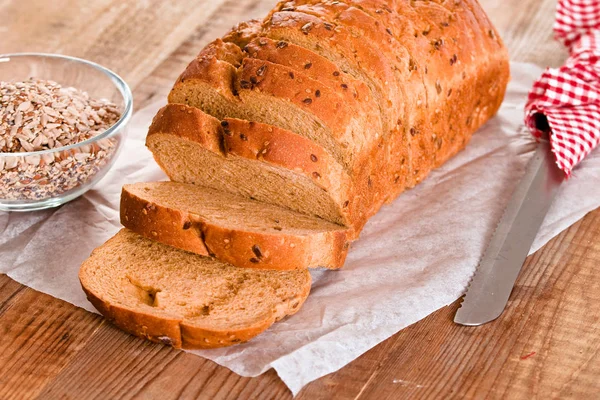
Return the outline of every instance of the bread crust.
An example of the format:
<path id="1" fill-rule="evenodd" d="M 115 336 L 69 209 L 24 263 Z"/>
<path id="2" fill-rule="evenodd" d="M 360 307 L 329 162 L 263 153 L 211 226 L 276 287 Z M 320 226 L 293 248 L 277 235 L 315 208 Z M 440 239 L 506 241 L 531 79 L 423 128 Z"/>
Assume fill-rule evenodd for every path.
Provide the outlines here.
<path id="1" fill-rule="evenodd" d="M 364 113 L 369 129 L 373 130 L 372 134 L 368 136 L 367 140 L 375 141 L 379 137 L 384 135 L 388 130 L 386 121 L 381 119 L 381 113 L 374 99 L 368 86 L 363 82 L 341 72 L 337 66 L 329 60 L 307 49 L 285 41 L 277 41 L 264 37 L 258 37 L 249 42 L 243 49 L 251 58 L 266 61 L 284 66 L 301 73 L 311 79 L 316 80 L 342 96 L 345 102 L 352 107 L 360 108 Z"/>
<path id="2" fill-rule="evenodd" d="M 161 108 L 157 113 L 153 120 L 149 129 L 148 136 L 159 133 L 168 133 L 175 132 L 182 138 L 196 142 L 201 145 L 209 151 L 219 154 L 224 154 L 222 143 L 223 131 L 220 121 L 201 112 L 198 109 L 181 104 L 170 104 Z"/>
<path id="3" fill-rule="evenodd" d="M 339 145 L 337 153 L 341 154 L 341 162 L 346 165 L 351 174 L 360 168 L 360 162 L 365 159 L 380 129 L 372 129 L 360 114 L 357 115 L 342 96 L 325 85 L 291 68 L 261 60 L 249 58 L 245 58 L 239 71 L 239 82 L 240 86 L 237 91 L 245 103 L 251 103 L 256 94 L 266 94 L 276 99 L 282 99 L 295 105 L 298 109 L 315 116 L 327 127 Z M 340 91 L 347 90 L 340 87 Z"/>
<path id="4" fill-rule="evenodd" d="M 124 185 L 121 196 L 121 223 L 127 228 L 147 238 L 161 242 L 180 249 L 206 256 L 211 256 L 238 267 L 263 269 L 288 270 L 322 267 L 336 269 L 342 267 L 347 254 L 349 243 L 348 230 L 343 228 L 315 233 L 303 236 L 286 233 L 286 229 L 273 222 L 274 227 L 281 227 L 281 230 L 272 229 L 259 232 L 245 230 L 241 227 L 232 229 L 210 222 L 207 218 L 186 210 L 176 209 L 147 200 L 133 193 L 134 185 Z"/>
<path id="5" fill-rule="evenodd" d="M 237 79 L 237 67 L 241 62 L 241 58 L 235 59 L 238 50 L 237 46 L 225 43 L 219 39 L 214 42 L 209 44 L 200 54 L 199 56 L 192 60 L 179 77 L 176 84 L 172 89 L 169 95 L 169 103 L 184 103 L 185 94 L 179 91 L 183 84 L 193 82 L 196 80 L 206 83 L 226 99 L 233 102 L 237 101 L 234 91 Z"/>
<path id="6" fill-rule="evenodd" d="M 211 349 L 231 346 L 236 344 L 245 343 L 265 331 L 276 322 L 299 311 L 308 297 L 310 290 L 310 283 L 303 288 L 303 292 L 288 301 L 280 307 L 279 313 L 268 316 L 254 324 L 243 328 L 222 330 L 209 329 L 193 325 L 179 319 L 159 317 L 134 309 L 111 304 L 101 299 L 100 295 L 89 290 L 85 285 L 85 279 L 80 277 L 80 281 L 87 298 L 98 311 L 111 323 L 120 329 L 132 335 L 179 349 L 193 350 L 198 349 Z"/>
<path id="7" fill-rule="evenodd" d="M 82 265 L 79 272 L 79 279 L 82 287 L 88 299 L 101 314 L 117 327 L 133 335 L 177 348 L 190 349 L 207 349 L 223 347 L 245 342 L 251 339 L 269 328 L 272 324 L 286 316 L 295 314 L 301 307 L 309 295 L 311 284 L 311 278 L 309 272 L 305 271 L 304 282 L 298 293 L 277 306 L 271 313 L 265 313 L 253 323 L 246 326 L 227 329 L 211 328 L 194 324 L 182 318 L 170 317 L 166 315 L 155 315 L 138 308 L 109 303 L 104 297 L 102 293 L 98 293 L 92 289 L 90 272 L 99 266 L 95 265 L 94 257 L 103 249 L 101 247 L 93 251 L 91 255 Z M 118 239 L 120 232 L 108 241 L 105 246 Z"/>
<path id="8" fill-rule="evenodd" d="M 350 188 L 346 187 L 350 178 L 337 162 L 322 147 L 307 139 L 281 128 L 251 121 L 232 118 L 227 118 L 222 121 L 225 126 L 223 138 L 225 153 L 266 162 L 297 172 L 313 180 L 315 184 L 327 191 L 344 193 L 348 193 Z M 338 201 L 344 201 L 340 196 Z M 337 186 L 341 190 L 336 190 Z"/>

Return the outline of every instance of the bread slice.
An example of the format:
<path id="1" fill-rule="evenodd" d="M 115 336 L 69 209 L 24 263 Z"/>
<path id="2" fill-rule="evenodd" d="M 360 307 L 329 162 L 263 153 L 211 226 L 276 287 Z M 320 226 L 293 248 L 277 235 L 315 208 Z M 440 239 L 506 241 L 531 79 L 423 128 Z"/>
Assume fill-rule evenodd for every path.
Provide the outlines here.
<path id="1" fill-rule="evenodd" d="M 308 77 L 325 85 L 342 95 L 347 103 L 360 109 L 368 120 L 369 125 L 378 131 L 376 136 L 369 139 L 374 140 L 389 133 L 388 120 L 381 118 L 382 114 L 369 87 L 363 82 L 354 78 L 343 72 L 333 63 L 329 60 L 312 51 L 285 41 L 275 41 L 266 37 L 257 37 L 243 47 L 243 51 L 251 58 L 285 66 L 302 73 Z"/>
<path id="2" fill-rule="evenodd" d="M 148 238 L 185 250 L 203 255 L 209 255 L 238 267 L 285 270 L 321 267 L 336 269 L 343 265 L 349 245 L 348 229 L 324 220 L 253 200 L 195 185 L 172 182 L 154 182 L 124 185 L 121 197 L 121 222 L 127 228 Z"/>
<path id="3" fill-rule="evenodd" d="M 410 101 L 417 101 L 422 96 L 418 93 L 404 94 L 404 86 L 400 84 L 398 77 L 401 66 L 393 65 L 397 58 L 401 60 L 402 53 L 397 53 L 391 61 L 377 45 L 379 41 L 390 39 L 386 32 L 375 42 L 365 39 L 363 31 L 367 26 L 358 24 L 350 27 L 328 21 L 325 15 L 321 17 L 295 11 L 295 7 L 284 7 L 282 2 L 264 21 L 260 35 L 279 41 L 289 42 L 313 52 L 335 64 L 341 72 L 345 73 L 362 82 L 368 86 L 381 115 L 382 124 L 388 128 L 384 133 L 386 139 L 376 157 L 379 164 L 372 169 L 379 172 L 371 178 L 385 195 L 386 200 L 393 199 L 406 188 L 414 186 L 416 180 L 414 176 L 412 150 L 409 119 L 404 106 Z M 373 25 L 378 25 L 376 20 Z"/>
<path id="4" fill-rule="evenodd" d="M 366 221 L 366 213 L 363 209 L 368 202 L 367 195 L 368 177 L 353 182 L 347 172 L 319 145 L 301 136 L 286 130 L 265 124 L 230 118 L 220 121 L 196 108 L 177 104 L 170 104 L 159 110 L 150 127 L 146 142 L 157 162 L 173 181 L 196 184 L 277 205 L 350 227 L 362 226 Z"/>
<path id="5" fill-rule="evenodd" d="M 213 259 L 196 255 L 147 239 L 123 228 L 117 235 L 95 250 L 82 265 L 79 274 L 81 285 L 91 303 L 108 319 L 120 328 L 129 333 L 178 348 L 195 349 L 223 347 L 247 341 L 264 331 L 275 322 L 286 316 L 297 312 L 310 293 L 311 277 L 307 270 L 289 271 L 269 271 L 237 268 Z"/>
<path id="6" fill-rule="evenodd" d="M 289 67 L 325 84 L 332 88 L 343 88 L 340 92 L 349 100 L 358 98 L 371 112 L 380 114 L 369 87 L 363 82 L 354 78 L 343 72 L 331 61 L 312 51 L 285 41 L 276 41 L 266 37 L 257 37 L 248 43 L 242 50 L 250 57 Z M 388 130 L 386 125 L 383 130 Z"/>

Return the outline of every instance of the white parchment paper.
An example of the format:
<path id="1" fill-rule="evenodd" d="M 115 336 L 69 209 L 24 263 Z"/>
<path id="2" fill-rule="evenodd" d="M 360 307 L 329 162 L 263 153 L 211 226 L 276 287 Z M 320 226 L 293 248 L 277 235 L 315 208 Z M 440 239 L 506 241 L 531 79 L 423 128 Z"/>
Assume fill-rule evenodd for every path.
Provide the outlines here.
<path id="1" fill-rule="evenodd" d="M 256 376 L 273 367 L 294 394 L 311 381 L 339 369 L 390 336 L 461 297 L 476 267 L 514 188 L 535 148 L 535 143 L 523 126 L 523 108 L 528 90 L 541 71 L 538 67 L 524 64 L 512 64 L 512 81 L 501 112 L 474 136 L 467 149 L 436 171 L 418 187 L 402 195 L 392 204 L 383 208 L 366 226 L 359 241 L 352 245 L 345 268 L 339 271 L 315 271 L 311 295 L 299 313 L 279 323 L 249 343 L 223 349 L 194 352 L 245 376 Z M 78 267 L 91 251 L 119 230 L 118 207 L 120 188 L 124 183 L 165 178 L 144 146 L 146 129 L 160 104 L 155 104 L 134 115 L 126 146 L 113 170 L 91 191 L 84 196 L 58 209 L 31 213 L 0 213 L 0 271 L 19 282 L 94 312 L 81 290 L 77 278 Z M 600 152 L 594 152 L 573 174 L 572 178 L 563 186 L 531 250 L 535 251 L 560 232 L 600 205 Z"/>

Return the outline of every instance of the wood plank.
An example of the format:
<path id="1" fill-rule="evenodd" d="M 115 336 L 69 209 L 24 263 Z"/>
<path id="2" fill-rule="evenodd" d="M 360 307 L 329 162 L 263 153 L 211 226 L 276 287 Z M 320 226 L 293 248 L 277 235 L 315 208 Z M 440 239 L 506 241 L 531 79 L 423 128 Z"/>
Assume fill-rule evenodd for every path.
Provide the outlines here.
<path id="1" fill-rule="evenodd" d="M 291 399 L 291 395 L 288 389 L 281 381 L 272 369 L 258 378 L 244 378 L 210 361 L 188 354 L 182 353 L 179 357 L 167 366 L 161 374 L 148 381 L 142 389 L 134 395 L 134 399 L 166 399 L 232 399 Z M 169 390 L 164 390 L 168 386 Z"/>
<path id="2" fill-rule="evenodd" d="M 100 63 L 123 77 L 131 87 L 135 87 L 143 79 L 164 59 L 213 15 L 215 10 L 223 4 L 225 0 L 212 0 L 199 3 L 193 0 L 182 0 L 175 2 L 168 2 L 157 0 L 148 0 L 136 2 L 126 2 L 115 0 L 105 0 L 90 2 L 71 0 L 48 1 L 40 0 L 0 2 L 0 15 L 9 15 L 15 18 L 2 18 L 2 39 L 0 43 L 0 53 L 21 52 L 46 52 L 64 54 L 80 57 Z"/>
<path id="3" fill-rule="evenodd" d="M 21 293 L 26 287 L 16 282 L 9 278 L 5 275 L 0 275 L 0 316 L 7 306 L 14 298 L 21 295 Z"/>
<path id="4" fill-rule="evenodd" d="M 132 392 L 139 390 L 144 385 L 146 380 L 157 374 L 177 356 L 179 352 L 171 348 L 146 341 L 130 335 L 125 334 L 109 324 L 104 324 L 72 360 L 40 393 L 40 398 L 56 398 L 60 397 L 73 398 L 129 398 Z"/>
<path id="5" fill-rule="evenodd" d="M 516 399 L 543 398 L 585 398 L 593 393 L 600 393 L 600 305 L 600 277 L 597 273 L 597 267 L 600 263 L 600 243 L 590 239 L 600 237 L 600 210 L 596 210 L 554 239 L 541 251 L 528 258 L 516 285 L 505 313 L 496 322 L 479 327 L 462 327 L 452 323 L 458 302 L 405 329 L 359 358 L 341 370 L 307 386 L 298 398 L 327 398 L 344 392 L 343 398 L 369 399 L 390 398 L 433 399 L 451 397 L 473 399 L 492 397 Z M 348 391 L 346 384 L 357 381 L 363 383 L 364 387 L 355 387 Z M 379 358 L 382 362 L 377 365 L 372 361 Z"/>
<path id="6" fill-rule="evenodd" d="M 13 296 L 1 307 L 0 342 L 0 399 L 18 399 L 33 398 L 46 383 L 52 380 L 55 376 L 80 349 L 82 345 L 104 321 L 99 317 L 81 310 L 77 310 L 71 305 L 27 288 L 17 292 L 18 296 Z M 15 287 L 15 283 L 9 283 L 5 286 Z"/>

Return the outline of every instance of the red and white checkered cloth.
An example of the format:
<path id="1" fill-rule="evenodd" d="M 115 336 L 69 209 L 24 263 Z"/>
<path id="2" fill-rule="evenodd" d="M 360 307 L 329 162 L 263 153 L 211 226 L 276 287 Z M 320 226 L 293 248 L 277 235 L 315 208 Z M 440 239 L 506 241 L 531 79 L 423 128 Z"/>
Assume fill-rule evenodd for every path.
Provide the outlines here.
<path id="1" fill-rule="evenodd" d="M 569 48 L 570 56 L 564 66 L 557 69 L 548 68 L 535 83 L 529 95 L 526 107 L 525 122 L 535 136 L 540 137 L 546 133 L 550 134 L 551 147 L 556 157 L 558 166 L 569 176 L 573 168 L 589 154 L 600 142 L 600 0 L 559 0 L 557 8 L 557 17 L 554 27 L 555 36 Z"/>

